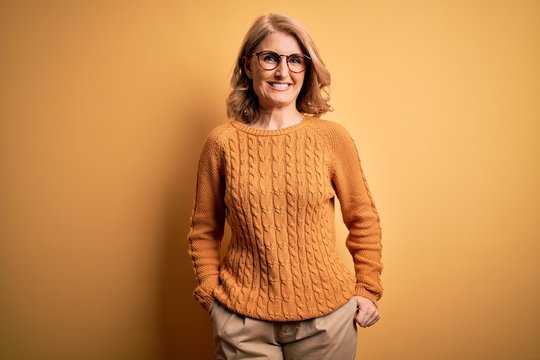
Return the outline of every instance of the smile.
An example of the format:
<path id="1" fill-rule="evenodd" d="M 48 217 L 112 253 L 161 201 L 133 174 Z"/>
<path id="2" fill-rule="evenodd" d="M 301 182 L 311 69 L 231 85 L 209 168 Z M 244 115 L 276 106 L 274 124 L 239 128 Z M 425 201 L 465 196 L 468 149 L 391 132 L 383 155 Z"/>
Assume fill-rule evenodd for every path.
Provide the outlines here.
<path id="1" fill-rule="evenodd" d="M 271 82 L 269 84 L 272 88 L 280 90 L 285 90 L 289 89 L 292 85 L 292 84 L 283 83 Z"/>

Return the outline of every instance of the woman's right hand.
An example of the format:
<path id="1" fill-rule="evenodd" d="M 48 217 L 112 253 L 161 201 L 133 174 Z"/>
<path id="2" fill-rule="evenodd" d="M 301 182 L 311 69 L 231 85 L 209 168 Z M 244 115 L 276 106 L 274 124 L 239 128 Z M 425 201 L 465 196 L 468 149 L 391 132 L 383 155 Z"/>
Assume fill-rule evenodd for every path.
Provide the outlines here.
<path id="1" fill-rule="evenodd" d="M 208 314 L 211 316 L 214 309 L 216 305 L 217 301 L 218 300 L 214 300 L 213 304 L 212 302 L 211 304 L 208 311 Z"/>

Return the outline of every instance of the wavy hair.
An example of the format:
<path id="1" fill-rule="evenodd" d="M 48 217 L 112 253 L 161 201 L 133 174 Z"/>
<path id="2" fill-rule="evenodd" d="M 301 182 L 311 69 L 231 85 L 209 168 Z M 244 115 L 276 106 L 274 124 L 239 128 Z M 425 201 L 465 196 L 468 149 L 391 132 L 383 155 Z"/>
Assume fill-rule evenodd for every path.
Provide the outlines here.
<path id="1" fill-rule="evenodd" d="M 325 113 L 333 110 L 329 103 L 329 87 L 331 80 L 330 74 L 323 62 L 315 44 L 301 23 L 291 16 L 277 13 L 271 13 L 257 18 L 245 36 L 240 48 L 230 83 L 232 89 L 226 101 L 227 107 L 227 116 L 248 124 L 256 121 L 259 115 L 259 108 L 258 99 L 253 87 L 252 81 L 247 75 L 243 66 L 242 57 L 251 54 L 258 44 L 271 33 L 278 32 L 289 34 L 295 38 L 303 52 L 311 57 L 311 62 L 306 71 L 302 88 L 296 100 L 297 111 L 319 117 Z"/>

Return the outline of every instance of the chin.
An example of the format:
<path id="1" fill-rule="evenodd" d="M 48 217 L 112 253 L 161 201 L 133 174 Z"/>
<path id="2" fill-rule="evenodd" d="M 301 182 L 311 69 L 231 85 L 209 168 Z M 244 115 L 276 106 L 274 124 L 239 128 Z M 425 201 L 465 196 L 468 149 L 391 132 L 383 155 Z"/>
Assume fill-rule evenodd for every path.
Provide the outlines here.
<path id="1" fill-rule="evenodd" d="M 295 99 L 288 101 L 267 101 L 268 107 L 273 108 L 284 107 L 295 103 Z"/>
<path id="2" fill-rule="evenodd" d="M 276 97 L 268 97 L 265 102 L 271 106 L 284 106 L 288 105 L 292 103 L 296 103 L 297 97 L 298 96 L 292 96 L 288 95 L 290 96 Z"/>

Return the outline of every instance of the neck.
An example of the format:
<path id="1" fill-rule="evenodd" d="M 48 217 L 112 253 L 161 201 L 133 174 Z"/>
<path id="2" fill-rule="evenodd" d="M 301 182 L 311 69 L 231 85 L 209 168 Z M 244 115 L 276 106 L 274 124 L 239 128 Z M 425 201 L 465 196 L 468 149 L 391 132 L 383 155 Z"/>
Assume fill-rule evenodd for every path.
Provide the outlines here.
<path id="1" fill-rule="evenodd" d="M 299 112 L 296 108 L 274 108 L 268 109 L 260 108 L 259 117 L 252 124 L 252 126 L 262 129 L 272 130 L 279 129 L 291 126 L 301 122 L 303 118 L 303 114 Z"/>

